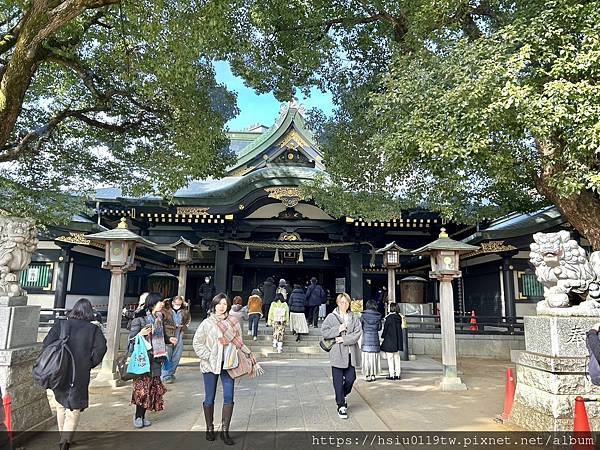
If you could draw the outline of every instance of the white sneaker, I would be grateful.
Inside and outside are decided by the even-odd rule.
[[[273,340],[272,344],[273,348],[277,348],[277,341],[275,340]]]
[[[257,336],[254,336],[253,339],[253,341],[256,341],[257,340]]]
[[[133,422],[133,426],[136,428],[143,428],[144,425],[143,420],[142,418],[138,418],[134,417]]]
[[[339,418],[344,419],[348,419],[347,408],[344,406],[340,406],[338,409],[338,414]]]
[[[252,335],[252,330],[249,329],[247,332],[247,335]]]

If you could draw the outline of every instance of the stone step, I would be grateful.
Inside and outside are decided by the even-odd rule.
[[[294,352],[305,353],[314,353],[323,352],[323,350],[318,347],[310,346],[288,346],[284,345],[283,348]],[[275,349],[271,346],[247,346],[254,352],[260,352],[264,353],[273,352]]]
[[[316,338],[321,339],[321,334],[320,329],[309,328],[309,335],[303,335],[303,337],[312,338]],[[267,337],[272,336],[273,332],[273,328],[260,328],[258,331],[258,337],[262,336]],[[188,330],[184,335],[184,339],[193,339],[194,334],[196,330]],[[292,334],[288,327],[286,328],[285,335],[290,337]],[[247,335],[247,329],[248,328],[244,327],[243,332],[243,336],[246,337]]]
[[[273,352],[271,347],[268,351],[262,352],[256,352],[256,354],[261,360],[268,359],[328,359],[328,355],[326,352],[320,351],[320,353],[303,353],[301,352],[287,351],[284,346],[284,349],[282,353]],[[195,362],[199,360],[193,351],[184,351],[181,357],[189,358],[189,362]]]
[[[299,348],[307,348],[316,349],[322,351],[318,343],[308,342],[295,342],[297,341],[288,342],[284,341],[284,348],[296,349]],[[253,349],[269,348],[273,348],[271,341],[267,342],[253,341],[248,341],[244,343],[248,348]],[[193,351],[193,346],[189,343],[184,343],[183,350],[186,351]]]
[[[318,346],[321,338],[315,338],[304,336],[302,336],[301,341],[297,342],[295,336],[285,336],[283,341],[286,345],[303,344],[313,345]],[[253,344],[259,344],[266,345],[272,343],[272,337],[264,338],[258,337],[256,341],[249,337],[244,337],[243,340],[246,345]],[[184,339],[184,346],[191,346],[193,341],[192,340]]]

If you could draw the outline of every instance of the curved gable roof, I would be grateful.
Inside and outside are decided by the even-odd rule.
[[[282,139],[293,130],[298,133],[303,140],[309,144],[312,152],[322,159],[322,155],[312,134],[307,128],[305,120],[301,113],[297,107],[288,107],[286,113],[279,118],[274,125],[238,153],[238,158],[235,164],[227,169],[230,174],[242,169],[254,160],[258,159],[263,155],[275,144]]]

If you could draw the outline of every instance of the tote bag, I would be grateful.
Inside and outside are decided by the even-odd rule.
[[[137,335],[136,338],[133,351],[127,368],[127,372],[131,374],[141,375],[145,374],[150,373],[150,361],[144,340],[143,336]]]

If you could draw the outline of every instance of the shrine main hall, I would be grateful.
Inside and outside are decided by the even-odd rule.
[[[435,240],[443,226],[452,238],[479,246],[479,250],[464,255],[461,260],[462,278],[455,280],[455,307],[457,312],[504,318],[533,313],[544,293],[528,263],[528,248],[533,233],[540,231],[572,230],[566,220],[552,207],[530,214],[515,214],[472,225],[444,222],[438,214],[425,210],[399,211],[397,218],[385,221],[366,221],[358,217],[333,217],[317,206],[302,188],[326,173],[323,156],[307,125],[301,107],[292,104],[283,106],[273,126],[256,125],[243,131],[229,132],[230,148],[237,158],[222,179],[198,180],[177,191],[170,202],[158,197],[127,197],[117,188],[98,189],[88,202],[89,212],[76,215],[67,226],[49,226],[40,236],[40,243],[29,267],[20,277],[31,301],[45,308],[68,308],[80,297],[88,297],[101,312],[106,310],[111,273],[101,268],[105,253],[101,246],[85,238],[87,234],[114,228],[125,217],[128,228],[157,245],[139,248],[136,255],[137,269],[127,274],[124,303],[135,304],[142,291],[157,290],[169,297],[177,293],[181,266],[177,262],[175,244],[193,246],[193,259],[185,264],[183,292],[194,308],[198,306],[198,291],[207,276],[216,289],[245,299],[269,277],[303,285],[312,277],[316,277],[333,299],[337,292],[347,291],[355,299],[372,300],[388,283],[381,255],[374,252],[392,242],[407,250],[417,249]],[[437,299],[433,281],[428,279],[429,259],[405,254],[396,273],[396,300],[413,304],[422,315],[435,313]],[[585,240],[575,236],[585,248]],[[403,289],[405,283],[413,288]]]

